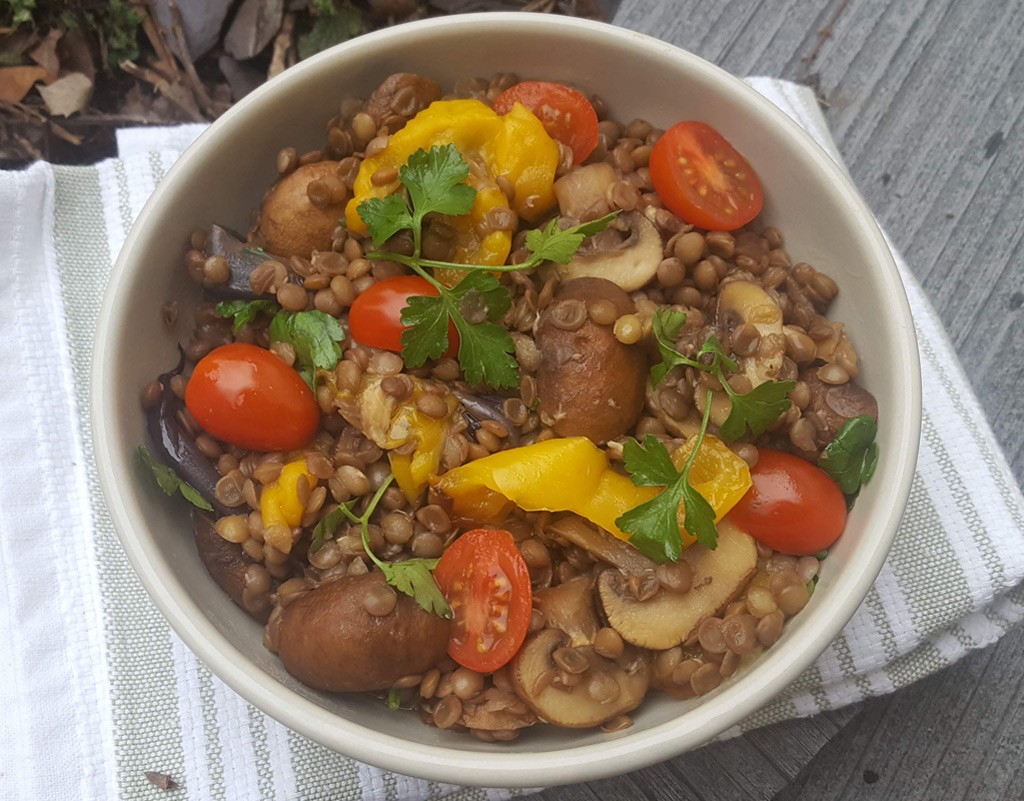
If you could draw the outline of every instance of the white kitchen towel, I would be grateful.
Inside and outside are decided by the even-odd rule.
[[[458,788],[391,774],[338,756],[284,728],[241,700],[203,667],[168,628],[135,578],[117,540],[97,487],[88,422],[88,378],[96,314],[111,265],[134,218],[182,148],[200,129],[170,128],[126,133],[120,157],[92,167],[52,167],[41,163],[21,173],[0,173],[0,241],[5,244],[0,291],[0,461],[6,473],[0,483],[0,662],[0,799],[185,799],[492,799],[508,797],[509,791]],[[1024,501],[936,316],[904,263],[897,258],[909,295],[921,346],[925,408],[920,460],[906,516],[890,557],[862,608],[817,662],[769,706],[732,732],[836,707],[896,689],[950,664],[969,650],[991,644],[1024,616]],[[839,159],[809,89],[760,77],[749,83],[784,109]],[[169,776],[182,789],[168,796],[145,776],[146,770]]]

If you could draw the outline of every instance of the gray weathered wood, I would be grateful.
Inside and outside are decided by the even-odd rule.
[[[622,0],[614,22],[677,44],[737,74],[762,74],[805,82],[816,88],[838,145],[856,184],[923,286],[945,326],[1019,483],[1024,483],[1024,50],[1024,0],[733,0]],[[545,801],[591,801],[595,799],[766,799],[777,793],[779,801],[875,799],[969,799],[973,801],[1023,801],[1024,790],[1024,631],[1019,627],[996,646],[974,654],[948,670],[889,696],[826,716],[774,726],[616,779],[550,790],[538,796]]]

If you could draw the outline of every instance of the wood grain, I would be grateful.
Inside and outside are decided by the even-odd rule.
[[[762,74],[813,85],[853,180],[912,269],[941,318],[1019,484],[1024,483],[1024,53],[1024,0],[732,0],[621,0],[614,23],[675,43],[738,75]],[[1019,627],[997,644],[930,678],[889,696],[807,720],[787,722],[615,779],[548,790],[537,797],[543,801],[594,801],[598,799],[662,799],[816,801],[968,799],[972,801],[1024,801],[1024,631]]]

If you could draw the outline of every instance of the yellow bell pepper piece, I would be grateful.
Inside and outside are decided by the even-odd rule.
[[[387,450],[392,472],[398,486],[411,503],[416,501],[427,486],[429,479],[438,474],[445,441],[458,403],[453,396],[444,396],[448,406],[448,415],[439,419],[422,413],[415,404],[417,397],[423,393],[418,384],[411,398],[396,407],[383,447]],[[410,453],[395,450],[411,442],[415,442],[415,449]]]
[[[300,457],[285,464],[277,480],[263,489],[260,498],[260,510],[264,528],[268,530],[273,526],[279,526],[288,531],[287,539],[273,536],[269,544],[286,553],[290,551],[292,544],[291,529],[300,524],[304,511],[303,505],[299,498],[298,481],[306,480],[310,489],[316,486],[316,479],[307,469],[304,457]]]
[[[354,195],[346,207],[346,224],[351,231],[365,234],[368,230],[358,213],[359,204],[370,198],[387,196],[401,189],[399,180],[376,186],[371,178],[382,169],[399,169],[418,150],[452,143],[472,166],[469,182],[478,193],[470,214],[461,218],[448,217],[446,221],[456,229],[455,262],[500,266],[507,259],[511,244],[511,231],[487,231],[487,214],[497,207],[509,207],[509,201],[496,182],[500,175],[508,180],[514,189],[511,207],[519,217],[533,222],[556,205],[553,184],[560,150],[531,111],[518,104],[506,115],[500,116],[478,99],[435,101],[391,137],[383,150],[363,161],[354,183]],[[458,274],[441,278],[447,283],[458,279]]]
[[[587,438],[573,437],[545,441],[499,452],[454,468],[432,482],[435,488],[450,500],[454,516],[489,525],[498,524],[516,506],[526,511],[569,511],[580,515],[621,539],[628,540],[629,536],[618,528],[615,521],[625,512],[655,497],[661,490],[656,487],[638,487],[627,477],[613,470],[604,453]],[[738,501],[751,485],[748,467],[720,439],[707,435],[690,472],[690,481],[714,508],[717,521]],[[680,468],[694,445],[692,438],[673,454],[673,462]],[[681,506],[678,514],[684,547],[691,545],[696,539],[683,528],[683,510]]]

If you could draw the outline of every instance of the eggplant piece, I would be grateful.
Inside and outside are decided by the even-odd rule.
[[[204,283],[204,290],[211,297],[222,300],[241,300],[274,299],[274,294],[258,294],[251,289],[250,276],[257,267],[273,257],[264,251],[253,248],[227,229],[214,224],[209,232],[204,253],[207,257],[220,256],[227,261],[229,268],[229,280],[223,284],[212,284]]]
[[[506,442],[509,446],[517,446],[519,441],[517,427],[512,424],[504,414],[503,407],[506,397],[497,395],[476,395],[454,388],[451,393],[458,398],[463,408],[463,415],[469,426],[469,432],[475,436],[482,422],[489,420],[503,425],[509,433]]]
[[[171,390],[171,379],[182,372],[184,367],[184,352],[174,369],[159,376],[157,380],[161,387],[161,395],[159,401],[147,411],[147,426],[155,451],[156,460],[174,468],[180,478],[190,485],[212,505],[220,516],[232,514],[232,510],[220,503],[216,497],[215,488],[222,475],[200,450],[181,421],[179,413],[184,410],[184,402]]]

